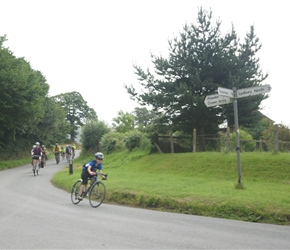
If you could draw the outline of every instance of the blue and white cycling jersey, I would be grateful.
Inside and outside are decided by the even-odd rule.
[[[96,169],[101,170],[102,170],[102,163],[100,163],[98,164],[96,160],[93,160],[88,163],[84,165],[83,170],[87,170],[89,165],[90,167],[91,165],[91,171],[96,171]]]

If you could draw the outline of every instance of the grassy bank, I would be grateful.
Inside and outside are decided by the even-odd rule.
[[[27,158],[15,160],[12,160],[0,161],[0,170],[3,170],[13,168],[20,166],[26,165],[30,163],[31,163],[31,157],[27,157]]]
[[[276,224],[290,225],[290,154],[284,153],[275,154],[271,153],[241,153],[242,179],[244,189],[236,189],[238,177],[237,168],[237,158],[236,153],[216,153],[212,152],[196,153],[162,154],[149,155],[145,152],[136,151],[131,153],[125,152],[111,154],[106,156],[103,163],[105,173],[109,173],[109,179],[105,182],[107,189],[107,196],[105,202],[165,211],[248,221]],[[74,161],[74,172],[71,176],[67,167],[53,177],[52,183],[57,186],[70,192],[73,184],[80,177],[82,164],[93,158],[82,156]]]

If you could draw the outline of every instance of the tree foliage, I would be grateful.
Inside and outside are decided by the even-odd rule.
[[[113,152],[123,151],[126,149],[125,145],[125,141],[126,133],[121,133],[114,131],[109,133],[108,133],[103,136],[102,137],[101,141],[102,149],[106,154],[109,154]]]
[[[140,93],[131,85],[125,86],[131,98],[141,105],[149,105],[158,116],[159,126],[167,126],[172,133],[179,130],[190,134],[193,128],[200,130],[202,143],[205,149],[204,134],[217,134],[219,124],[227,121],[230,127],[234,125],[233,109],[232,105],[226,105],[209,108],[204,105],[204,100],[207,95],[214,94],[219,87],[231,88],[235,87],[238,89],[247,87],[258,86],[266,79],[268,75],[263,75],[259,67],[259,61],[256,57],[256,53],[260,50],[261,46],[252,26],[243,43],[239,39],[233,27],[223,36],[220,31],[221,21],[217,20],[215,25],[212,24],[212,11],[208,12],[200,8],[198,13],[197,24],[185,25],[179,37],[169,41],[169,55],[167,59],[162,56],[151,55],[155,70],[155,75],[149,69],[145,70],[134,64],[135,71],[142,89]],[[258,110],[261,102],[268,95],[258,95],[239,101],[239,123],[246,126],[255,122],[255,116],[253,112]]]
[[[0,107],[1,105],[0,114],[0,147],[5,150],[11,150],[12,147],[16,152],[19,148],[27,143],[34,132],[33,128],[43,119],[44,114],[43,105],[49,89],[49,87],[44,76],[39,71],[32,69],[29,63],[23,58],[16,58],[11,51],[3,46],[3,45],[6,40],[6,36],[0,38]],[[17,144],[15,143],[17,139]]]
[[[56,103],[59,103],[66,113],[66,118],[67,120],[70,124],[70,131],[69,133],[71,137],[71,141],[75,141],[76,131],[79,127],[84,125],[87,121],[93,119],[97,119],[97,115],[95,111],[87,105],[87,103],[83,98],[81,94],[77,92],[71,92],[62,94],[53,97]]]
[[[150,140],[145,133],[143,133],[137,130],[133,130],[135,131],[130,131],[126,133],[126,135],[124,139],[125,141],[125,145],[128,151],[132,151],[135,149],[146,149],[150,151],[152,147]]]
[[[127,112],[126,113],[121,110],[120,110],[117,117],[113,118],[113,122],[112,125],[113,129],[117,132],[123,133],[128,132],[134,130],[134,115]]]
[[[240,129],[239,132],[239,137],[241,141],[240,143],[241,151],[247,152],[251,152],[255,150],[256,146],[256,143],[252,141],[253,139],[253,138],[250,134],[245,131]],[[236,133],[234,132],[230,134],[230,142],[231,150],[234,151],[236,150]]]
[[[136,107],[133,112],[134,117],[135,121],[135,126],[139,131],[144,132],[151,132],[154,130],[155,132],[157,128],[154,127],[154,121],[158,119],[158,117],[155,112],[144,107],[141,108],[137,107]]]
[[[275,142],[274,144],[275,139],[275,135],[277,132],[277,137],[276,139],[280,142],[279,145],[279,151],[284,152],[288,152],[290,151],[290,147],[288,142],[290,141],[290,131],[289,127],[282,123],[274,125],[275,124],[270,124],[268,128],[262,131],[262,139],[265,140],[266,140],[266,150],[273,151],[275,150]]]
[[[38,125],[32,128],[34,131],[35,137],[34,141],[39,141],[41,144],[52,145],[59,142],[64,142],[67,138],[67,136],[70,132],[70,123],[66,119],[66,114],[63,108],[57,103],[52,98],[46,97],[43,107],[44,113],[43,119],[38,123]]]
[[[93,119],[95,120],[89,120],[82,128],[81,140],[83,148],[88,151],[91,150],[96,151],[100,151],[100,144],[102,137],[106,134],[110,132],[110,129],[107,124],[103,121],[99,121],[98,119]]]

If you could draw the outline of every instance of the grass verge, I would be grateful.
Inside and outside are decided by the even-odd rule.
[[[157,154],[150,155],[144,151],[135,151],[133,152],[122,152],[106,155],[103,164],[105,173],[109,173],[109,180],[104,182],[107,188],[106,203],[116,204],[172,212],[255,222],[285,225],[290,225],[290,154],[286,153],[275,154],[271,153],[241,153],[242,179],[243,189],[236,188],[238,179],[237,166],[237,158],[235,153],[217,153],[213,152],[193,153]],[[73,174],[69,174],[68,166],[54,176],[51,182],[56,186],[70,193],[73,183],[80,178],[82,165],[94,157],[82,155],[73,163]],[[0,161],[1,170],[29,164],[32,158],[27,158],[22,160]]]
[[[156,154],[150,155],[142,150],[132,152],[122,152],[106,155],[103,164],[105,173],[109,173],[109,179],[105,183],[107,190],[107,196],[105,202],[115,204],[188,214],[264,223],[290,225],[290,155],[286,153],[275,154],[271,153],[242,153],[241,157],[243,189],[236,189],[238,177],[236,153],[217,153],[213,152],[166,154]],[[70,175],[67,167],[53,177],[52,183],[58,187],[70,191],[74,182],[80,178],[82,165],[93,157],[81,156],[74,161],[74,172]]]

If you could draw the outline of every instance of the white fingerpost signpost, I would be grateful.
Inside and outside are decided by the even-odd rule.
[[[204,102],[207,107],[211,107],[226,104],[233,102],[234,113],[234,117],[236,133],[236,147],[238,166],[238,184],[241,185],[242,173],[240,157],[240,144],[239,131],[238,116],[237,99],[249,96],[267,93],[271,91],[271,86],[269,85],[265,85],[261,86],[258,86],[247,88],[237,90],[235,86],[233,89],[228,89],[220,87],[218,87],[218,94],[215,94],[206,96],[205,100]]]
[[[232,98],[223,96],[221,96],[218,94],[212,94],[214,95],[210,95],[206,96],[205,101],[204,101],[207,107],[211,107],[219,105],[221,105],[225,104],[230,103],[232,102]]]

